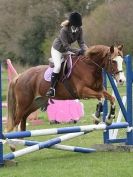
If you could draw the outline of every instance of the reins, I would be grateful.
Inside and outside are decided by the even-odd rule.
[[[73,62],[72,69],[73,69],[76,64],[80,59],[80,56],[78,56],[78,57],[74,63]]]
[[[91,62],[97,66],[102,70],[104,68],[102,67],[95,62],[96,61],[90,60]]]
[[[105,67],[100,66],[100,65],[93,60],[87,60],[85,57],[83,60],[91,61],[89,62],[92,63],[95,65],[102,71],[103,69],[107,72],[111,71],[111,73],[113,77],[121,72],[124,72],[121,70],[117,72],[114,72],[112,65],[112,63],[111,54],[109,53],[107,58],[105,57],[102,58],[106,58],[107,63],[106,61],[105,63]],[[110,68],[110,66],[111,66],[111,67]]]
[[[102,70],[103,70],[103,67],[102,67],[93,60],[89,60],[90,62],[91,63],[92,63]],[[84,60],[88,61],[84,56],[83,60]]]

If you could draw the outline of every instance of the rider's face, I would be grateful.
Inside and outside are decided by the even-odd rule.
[[[72,33],[76,33],[79,29],[79,27],[71,26],[71,29]]]

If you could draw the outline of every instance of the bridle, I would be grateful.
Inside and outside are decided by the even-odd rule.
[[[124,71],[122,70],[115,71],[113,67],[113,62],[115,62],[115,61],[112,57],[111,59],[111,54],[109,52],[109,57],[108,61],[109,61],[107,65],[110,66],[111,66],[110,72],[113,77],[114,77],[120,73],[122,73]],[[120,56],[122,55],[117,55]]]
[[[107,72],[112,74],[111,75],[115,78],[116,75],[122,72],[123,72],[123,70],[115,71],[115,69],[113,67],[113,63],[114,61],[112,57],[111,58],[111,53],[110,52],[108,53],[107,54],[104,58],[105,58],[107,62],[105,62],[105,66],[101,67],[103,66],[101,66],[93,60],[88,60],[95,65],[102,71],[103,69]],[[82,59],[85,60],[86,60],[86,58]],[[120,56],[119,54],[118,56]]]

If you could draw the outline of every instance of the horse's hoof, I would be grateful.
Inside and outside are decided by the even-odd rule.
[[[77,122],[77,120],[73,120],[73,123],[76,124]]]
[[[72,124],[70,123],[75,124],[79,121],[75,120],[70,120],[68,123]]]
[[[61,123],[55,120],[53,120],[49,122],[51,123],[49,124],[59,124]]]
[[[106,125],[108,126],[112,124],[112,120],[111,122],[108,118],[108,120],[105,120]]]
[[[10,148],[13,153],[16,149],[14,145],[10,145]]]
[[[111,125],[113,121],[113,118],[106,118],[105,122],[107,126]]]
[[[101,119],[97,117],[96,117],[95,113],[93,114],[92,115],[94,125],[95,124],[99,124],[101,121]]]
[[[107,126],[108,124],[108,126],[112,124],[113,120],[114,118],[115,120],[115,115],[107,115],[105,122]]]

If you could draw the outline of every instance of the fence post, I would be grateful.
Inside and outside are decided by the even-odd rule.
[[[133,77],[132,64],[132,60],[131,56],[127,55],[125,58],[126,66],[127,67],[126,70],[126,79],[127,83],[126,81],[127,86],[126,84],[127,88],[127,94],[126,92],[127,96],[127,120],[129,124],[129,128],[127,132],[127,144],[129,145],[133,145],[133,109],[132,111],[133,107],[133,103],[132,88]]]
[[[108,113],[108,102],[105,98],[103,108],[103,122],[105,122],[106,117]],[[105,130],[103,133],[103,138],[104,144],[108,142],[107,141],[109,138],[109,130]],[[103,69],[103,84],[106,90],[107,90],[107,75],[105,71]]]

